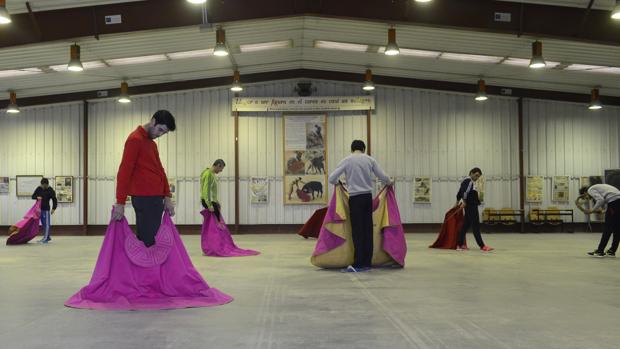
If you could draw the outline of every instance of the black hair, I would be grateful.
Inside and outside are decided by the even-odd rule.
[[[42,178],[40,182],[41,185],[47,185],[45,184],[49,185],[49,180],[46,178]]]
[[[221,159],[217,159],[213,164],[213,166],[226,166],[225,161]]]
[[[580,196],[581,196],[587,193],[587,192],[589,188],[588,186],[584,186],[580,188],[579,191]]]
[[[351,152],[358,151],[358,150],[364,152],[366,148],[365,143],[361,140],[354,140],[351,145]]]
[[[157,125],[158,124],[167,126],[168,130],[172,132],[173,131],[175,131],[176,127],[175,119],[173,115],[167,110],[159,110],[153,114],[152,118],[156,119],[155,120],[155,124]]]
[[[475,167],[471,169],[469,173],[471,175],[475,173],[480,173],[478,174],[482,175],[482,172],[480,168],[476,167]]]

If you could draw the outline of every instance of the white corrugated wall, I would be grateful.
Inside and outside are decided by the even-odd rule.
[[[377,109],[371,116],[372,153],[388,174],[396,179],[396,190],[403,220],[408,223],[420,223],[441,222],[446,209],[454,203],[459,180],[474,166],[481,166],[487,177],[487,205],[498,207],[518,207],[518,173],[517,104],[515,99],[494,98],[485,103],[476,103],[471,95],[401,88],[377,87]],[[240,122],[240,174],[242,178],[240,189],[240,224],[270,224],[303,223],[318,206],[284,206],[282,180],[282,122],[280,113],[257,114],[243,113]],[[347,113],[328,113],[328,170],[332,170],[340,160],[350,153],[350,144],[353,139],[366,140],[366,111]],[[293,96],[295,81],[251,86],[244,91],[245,96]],[[250,204],[248,182],[249,176],[267,176],[270,180],[270,204]],[[317,88],[316,95],[355,95],[361,93],[359,84],[324,81],[312,81]],[[433,204],[413,204],[413,176],[433,176]]]
[[[600,111],[589,111],[586,104],[535,100],[524,100],[524,142],[527,146],[524,155],[525,175],[545,176],[543,204],[526,204],[526,211],[533,207],[545,207],[574,208],[574,201],[578,194],[580,176],[604,175],[604,169],[616,169],[620,167],[620,107],[606,106]],[[570,195],[568,203],[552,202],[552,177],[566,175],[571,177]],[[586,216],[575,210],[575,221],[584,221]]]
[[[233,119],[231,115],[231,94],[224,88],[168,93],[132,98],[132,104],[122,105],[113,100],[90,102],[89,110],[89,224],[108,224],[111,207],[115,200],[115,178],[122,155],[125,139],[136,127],[149,121],[153,113],[159,109],[167,109],[176,117],[177,129],[157,140],[161,160],[168,176],[176,178],[178,185],[176,217],[175,222],[179,224],[201,224],[199,193],[199,177],[202,170],[218,158],[226,159],[228,165],[221,175],[220,188],[220,199],[225,217],[232,218],[234,213],[234,165]],[[131,223],[135,218],[132,209],[127,209],[126,214]]]
[[[505,207],[518,208],[518,112],[516,99],[491,98],[484,103],[476,102],[471,94],[465,94],[386,87],[377,89],[377,109],[372,121],[372,153],[382,165],[388,174],[396,178],[396,191],[403,221],[410,223],[427,223],[442,222],[445,211],[454,205],[460,181],[474,167],[480,167],[486,178],[485,206],[498,208]],[[413,204],[413,178],[419,176],[432,177],[432,204]]]
[[[21,114],[0,114],[0,176],[10,176],[10,194],[0,194],[0,225],[10,225],[20,220],[34,202],[30,197],[16,197],[16,187],[15,176],[20,175],[42,175],[50,179],[50,185],[54,187],[54,176],[74,176],[74,203],[60,203],[56,212],[52,217],[52,225],[76,225],[82,223],[82,152],[83,148],[82,125],[82,103],[72,103],[35,107],[21,108]]]
[[[377,110],[372,113],[372,152],[388,174],[396,178],[396,188],[404,222],[412,223],[440,222],[444,212],[453,202],[458,182],[472,166],[480,166],[487,177],[487,206],[514,207],[518,206],[516,117],[516,100],[492,97],[487,103],[474,103],[472,95],[401,88],[377,87]],[[89,102],[89,224],[107,224],[111,207],[114,202],[115,178],[126,136],[139,125],[148,121],[153,112],[162,108],[170,110],[177,119],[177,130],[158,140],[160,155],[169,177],[175,177],[178,182],[178,202],[176,222],[180,224],[199,224],[201,219],[200,214],[198,178],[202,169],[221,157],[228,165],[221,175],[221,197],[224,215],[231,223],[234,219],[234,119],[231,115],[231,93],[225,87],[134,97],[131,105],[121,105],[111,99]],[[282,179],[282,113],[243,113],[239,122],[240,170],[240,224],[280,224],[303,223],[318,206],[284,206]],[[328,171],[348,154],[351,140],[358,139],[366,140],[366,111],[328,113]],[[293,96],[297,80],[248,85],[243,96]],[[315,95],[360,95],[359,84],[314,80]],[[433,204],[412,204],[412,183],[414,176],[433,176]],[[262,176],[270,179],[270,204],[250,204],[248,182],[250,176]],[[127,209],[128,219],[133,222],[133,210]]]

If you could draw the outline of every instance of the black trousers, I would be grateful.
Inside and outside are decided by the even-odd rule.
[[[219,203],[215,202],[211,202],[212,205],[214,209],[213,213],[214,213],[218,221],[220,221],[220,215],[221,207]],[[203,208],[208,209],[208,207],[206,203],[203,199],[201,199],[201,203],[203,207]]]
[[[620,242],[620,200],[616,200],[608,204],[605,216],[604,230],[598,247],[598,251],[603,252],[612,234],[613,234],[612,244],[609,250],[615,253],[618,249]]]
[[[136,216],[137,237],[148,247],[149,247],[155,244],[155,237],[160,226],[164,209],[163,196],[132,196],[132,204],[134,208]]]
[[[468,231],[470,227],[473,229],[473,233],[476,240],[477,244],[481,247],[485,246],[481,236],[480,229],[480,220],[479,215],[478,206],[473,205],[471,206],[466,206],[465,209],[464,219],[464,223],[458,235],[457,241],[457,245],[461,246],[464,245],[466,232]]]
[[[350,216],[352,228],[352,235],[354,247],[354,267],[371,267],[373,251],[373,232],[372,209],[372,196],[369,192],[368,194],[362,194],[349,197]]]

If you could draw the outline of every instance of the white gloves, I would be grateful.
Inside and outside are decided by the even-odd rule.
[[[112,219],[117,221],[121,220],[124,216],[124,213],[125,205],[119,204],[114,204],[112,214]]]
[[[164,207],[165,209],[169,214],[172,218],[175,214],[175,210],[174,205],[170,197],[165,197],[164,200]]]

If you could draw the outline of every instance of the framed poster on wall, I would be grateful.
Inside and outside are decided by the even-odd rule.
[[[328,196],[327,169],[327,114],[283,114],[283,150],[284,157],[283,161],[284,175],[284,204],[327,204]]]
[[[553,190],[552,195],[553,201],[562,202],[569,202],[569,176],[553,176]]]
[[[415,177],[414,182],[414,203],[426,203],[431,204],[431,194],[432,182],[431,177]]]
[[[9,177],[0,177],[0,194],[5,194],[9,193]]]
[[[177,193],[178,195],[177,186],[178,186],[176,178],[170,178],[169,176],[168,181],[169,187],[171,195],[171,200],[174,205],[178,204],[177,203]]]
[[[580,188],[584,187],[588,187],[592,185],[598,184],[602,184],[603,183],[602,178],[602,176],[583,176],[581,177],[580,178]]]
[[[57,199],[59,203],[73,203],[73,176],[55,176],[55,188]]]
[[[542,176],[526,176],[526,201],[529,203],[542,203],[543,199],[543,185],[544,181]]]
[[[252,204],[267,204],[269,201],[269,182],[267,178],[263,177],[250,177],[250,195]]]
[[[16,197],[31,197],[34,192],[39,185],[40,187],[40,182],[44,177],[41,175],[17,175],[16,178]]]

